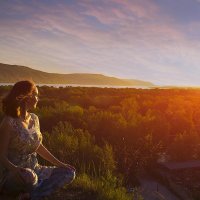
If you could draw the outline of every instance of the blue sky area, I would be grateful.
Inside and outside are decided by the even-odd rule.
[[[49,72],[64,73],[100,73],[105,75],[131,79],[138,79],[152,82],[159,85],[200,86],[200,0],[43,0],[39,1],[33,0],[2,0],[0,3],[0,62],[3,63],[23,65],[36,69]]]

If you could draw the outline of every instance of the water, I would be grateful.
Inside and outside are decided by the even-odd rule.
[[[105,88],[128,88],[143,89],[152,89],[156,87],[140,86],[121,86],[105,85],[88,85],[72,84],[37,84],[35,85],[41,86],[56,87],[54,88],[65,87],[90,87]],[[0,86],[3,86],[14,85],[14,83],[0,83]]]

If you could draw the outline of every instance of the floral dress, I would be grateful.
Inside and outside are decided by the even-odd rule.
[[[37,183],[31,193],[33,199],[40,199],[40,198],[48,195],[57,188],[61,186],[66,183],[70,183],[75,177],[75,172],[72,170],[57,167],[53,166],[43,166],[38,163],[36,151],[42,141],[42,135],[40,131],[40,127],[38,117],[34,113],[30,113],[31,119],[30,117],[29,127],[25,128],[18,118],[8,117],[11,128],[12,126],[12,131],[10,134],[10,138],[8,147],[8,151],[7,157],[10,162],[17,166],[30,169],[34,171],[37,176]],[[0,185],[2,185],[6,182],[6,178],[8,175],[8,171],[0,165]],[[13,184],[9,186],[13,188]]]

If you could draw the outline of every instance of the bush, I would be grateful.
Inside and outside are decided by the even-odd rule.
[[[105,143],[103,147],[98,146],[95,142],[95,138],[90,135],[88,131],[84,131],[81,129],[74,129],[70,123],[66,122],[60,122],[52,129],[51,133],[45,132],[44,135],[44,142],[53,153],[60,159],[64,162],[70,163],[74,165],[80,173],[87,173],[93,176],[101,176],[107,174],[108,172],[113,173],[116,167],[113,153],[112,146],[107,143]]]

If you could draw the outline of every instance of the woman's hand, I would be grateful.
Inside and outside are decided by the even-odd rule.
[[[75,167],[72,166],[68,164],[62,163],[61,162],[60,167],[61,167],[70,169],[76,171]]]
[[[70,169],[76,171],[76,169],[72,166],[68,164],[66,164],[60,161],[51,154],[42,143],[41,143],[37,150],[36,151],[40,156],[54,165],[58,167],[61,167]]]

